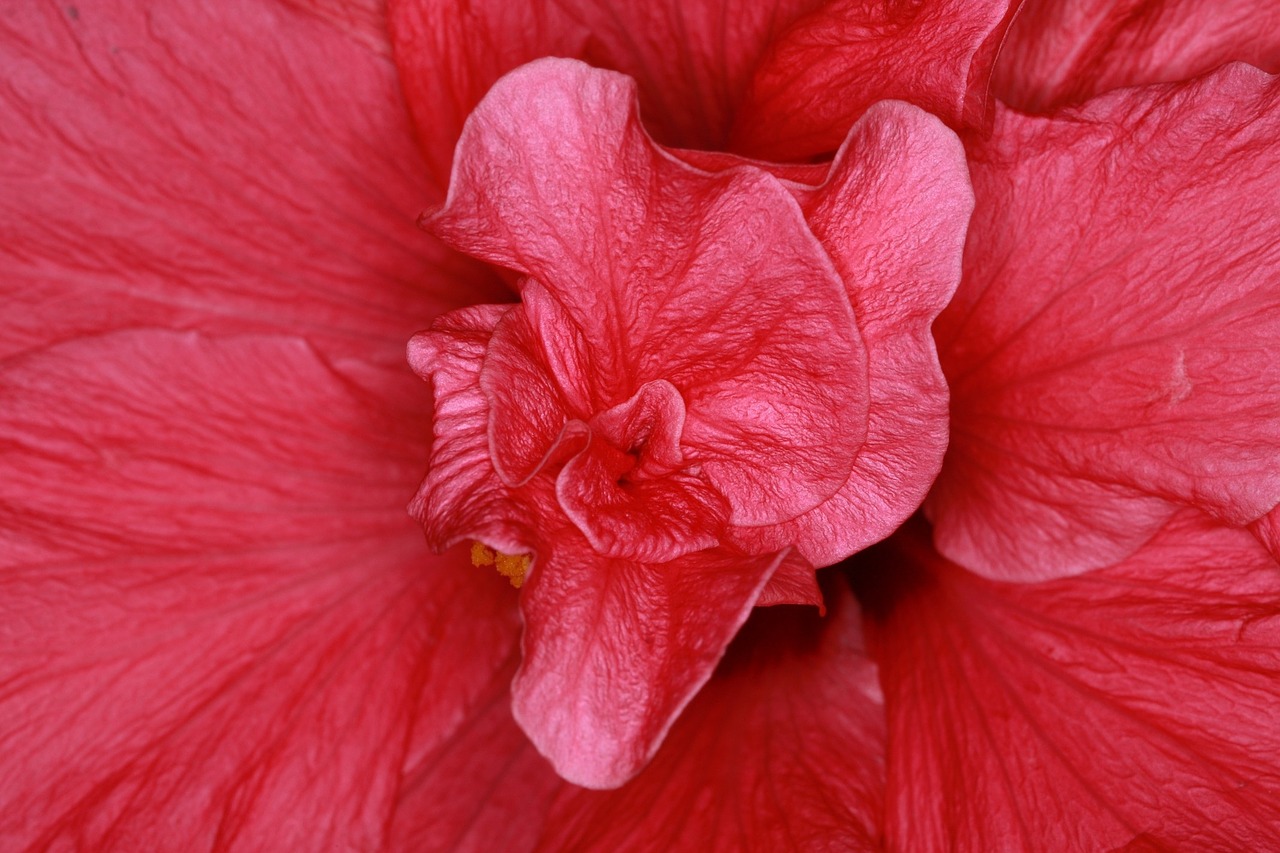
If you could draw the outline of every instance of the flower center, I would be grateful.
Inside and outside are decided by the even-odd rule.
[[[487,566],[494,566],[500,574],[507,578],[513,587],[520,588],[524,582],[531,563],[529,555],[509,555],[492,549],[478,541],[473,541],[471,549],[471,561],[476,567]]]

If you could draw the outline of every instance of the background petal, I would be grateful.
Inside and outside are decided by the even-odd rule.
[[[0,483],[0,715],[5,774],[0,787],[0,833],[7,845],[130,849],[380,847],[395,808],[402,770],[461,723],[496,671],[511,659],[518,628],[511,591],[502,579],[455,559],[424,556],[420,533],[401,508],[424,464],[421,403],[401,387],[385,395],[373,367],[327,361],[296,338],[211,338],[190,333],[124,332],[61,345],[8,360],[0,377],[0,441],[7,475]]]
[[[492,301],[504,291],[488,271],[446,250],[413,223],[430,198],[430,182],[416,147],[389,59],[332,23],[269,1],[237,0],[206,6],[114,1],[76,6],[30,2],[10,9],[0,23],[0,55],[9,83],[0,90],[5,167],[0,174],[0,294],[8,307],[0,341],[0,355],[100,331],[140,326],[302,334],[327,351],[401,363],[403,341],[440,311],[468,301]]]
[[[956,129],[979,127],[988,119],[988,87],[996,53],[1019,3],[1014,0],[925,0],[921,2],[869,2],[865,0],[836,0],[824,3],[792,25],[772,43],[753,73],[742,108],[736,112],[731,148],[745,154],[771,160],[801,160],[833,154],[855,120],[872,104],[889,98],[907,101],[935,114]]]
[[[1008,35],[996,67],[993,88],[1001,99],[1022,109],[1036,111],[1077,103],[1114,88],[1189,79],[1233,61],[1246,61],[1272,73],[1280,73],[1280,6],[1268,0],[1047,0],[1026,0]]]
[[[525,63],[544,56],[576,57],[599,67],[618,70],[636,79],[646,124],[661,142],[688,147],[726,148],[734,112],[754,68],[769,41],[803,13],[820,5],[822,0],[763,0],[746,4],[717,0],[659,0],[645,3],[618,3],[611,0],[536,0],[514,4],[503,0],[474,0],[465,4],[444,0],[391,0],[389,7],[397,65],[424,151],[441,192],[447,185],[453,150],[467,116],[499,77]]]
[[[1053,118],[1033,118],[1002,110],[992,139],[969,147],[976,202],[960,289],[935,326],[942,364],[951,386],[953,436],[944,469],[929,503],[942,553],[994,578],[1041,578],[1106,565],[1135,550],[1178,505],[1191,505],[1239,526],[1252,522],[1280,501],[1280,373],[1274,369],[1280,327],[1280,82],[1242,63],[1190,84],[1119,91]]]
[[[1244,531],[1222,527],[1191,511],[1184,511],[1138,552],[1120,564],[1068,579],[1028,585],[986,581],[933,554],[923,525],[869,555],[857,588],[868,610],[870,650],[881,669],[890,731],[885,838],[893,849],[1072,851],[1112,850],[1138,839],[1159,849],[1270,849],[1280,843],[1280,731],[1273,722],[1280,691],[1280,572],[1275,561]]]

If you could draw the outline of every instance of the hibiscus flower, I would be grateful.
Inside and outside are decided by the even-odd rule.
[[[8,849],[1266,849],[1280,844],[1277,519],[1280,391],[1273,344],[1280,329],[1280,106],[1278,26],[1236,27],[1233,14],[1275,20],[1263,3],[1053,4],[995,2],[679,4],[393,2],[388,20],[376,6],[231,0],[213,10],[118,3],[24,7],[3,18],[5,320],[0,325],[0,578],[1,838]],[[528,582],[517,592],[476,557]]]

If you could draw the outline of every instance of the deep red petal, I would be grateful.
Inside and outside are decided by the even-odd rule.
[[[1275,341],[1280,338],[1280,205],[1280,82],[1252,68],[1237,64],[1192,84],[1118,91],[1056,118],[1032,118],[1002,110],[993,138],[970,148],[977,207],[969,237],[962,286],[936,326],[940,356],[952,389],[953,444],[930,504],[942,552],[993,578],[1043,578],[1115,562],[1144,542],[1177,505],[1192,505],[1239,526],[1256,520],[1280,501],[1280,372],[1275,371]]]
[[[1003,46],[993,82],[994,91],[1008,103],[1026,110],[1047,110],[1082,101],[1114,88],[1190,79],[1231,61],[1246,61],[1272,73],[1280,73],[1280,6],[1269,0],[1075,0],[1026,0]]]
[[[889,724],[888,794],[885,829],[889,848],[907,850],[1266,850],[1280,846],[1280,730],[1274,722],[1280,696],[1280,574],[1276,563],[1249,535],[1185,510],[1138,552],[1116,566],[1039,585],[986,581],[933,554],[924,529],[896,538],[873,558],[862,594],[870,615],[870,647],[881,669]]]
[[[710,681],[680,717],[652,764],[622,790],[593,793],[567,787],[554,799],[540,849],[625,850],[641,842],[647,849],[878,850],[883,790],[883,713],[873,665],[864,657],[857,606],[839,579],[829,595],[833,611],[824,621],[810,609],[786,608],[756,611]]]
[[[0,482],[0,695],[5,781],[0,787],[0,836],[14,849],[377,849],[384,843],[403,766],[458,727],[496,670],[512,656],[517,627],[510,590],[500,578],[448,559],[424,557],[420,533],[402,512],[403,499],[423,467],[420,428],[426,402],[413,384],[378,386],[377,373],[354,363],[327,362],[298,339],[134,332],[76,341],[11,359],[0,376],[0,446],[4,446],[6,475]]]
[[[444,0],[390,0],[396,62],[424,150],[441,189],[447,186],[453,150],[467,116],[497,79],[525,63],[544,56],[581,58],[596,66],[618,70],[636,79],[646,124],[665,143],[689,147],[725,148],[735,110],[766,45],[797,17],[820,4],[822,0],[763,0],[746,4],[715,0],[659,0],[643,3],[619,3],[612,0],[535,0],[515,4],[501,0],[474,0],[465,4]]]
[[[205,6],[113,1],[82,5],[25,3],[8,11],[0,25],[0,60],[10,84],[0,88],[1,140],[6,164],[0,174],[0,298],[6,305],[0,355],[88,334],[137,326],[303,334],[324,348],[400,364],[402,341],[440,310],[498,293],[490,278],[416,228],[414,220],[428,199],[429,185],[388,59],[318,18],[273,3],[237,0]]]
[[[868,350],[869,419],[867,436],[839,493],[797,519],[769,528],[735,531],[756,548],[776,548],[794,542],[816,566],[831,564],[891,533],[918,507],[938,471],[948,439],[948,393],[934,347],[931,325],[958,285],[965,234],[973,204],[963,152],[958,139],[937,120],[903,103],[874,105],[855,126],[820,186],[791,185],[814,233],[827,248],[846,287]]]
[[[836,151],[853,122],[872,104],[885,99],[906,100],[936,115],[956,129],[980,126],[988,119],[987,92],[996,51],[1019,4],[1010,0],[929,0],[922,2],[868,2],[864,0],[833,0],[795,23],[773,43],[754,74],[743,106],[736,115],[732,148],[769,160],[804,160]]]
[[[842,284],[788,192],[768,173],[746,166],[711,176],[670,158],[647,137],[636,118],[633,85],[626,78],[570,61],[543,59],[508,75],[472,115],[463,134],[447,204],[427,224],[456,248],[531,276],[560,303],[586,343],[593,399],[612,407],[627,399],[649,380],[668,380],[680,391],[688,408],[682,444],[706,477],[729,501],[736,524],[761,525],[786,520],[828,498],[847,478],[850,463],[865,434],[866,396],[864,352]]]
[[[623,784],[640,770],[658,748],[674,720],[710,676],[728,644],[747,617],[782,555],[748,557],[719,550],[698,552],[666,562],[648,564],[600,557],[574,528],[543,532],[549,540],[539,549],[530,580],[522,596],[524,660],[512,686],[514,715],[525,732],[565,779],[591,788],[611,788]]]

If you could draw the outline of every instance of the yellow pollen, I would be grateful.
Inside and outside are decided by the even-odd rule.
[[[494,566],[500,574],[507,578],[513,587],[520,588],[524,583],[531,561],[529,555],[509,555],[495,551],[478,541],[473,541],[471,549],[471,561],[476,567],[489,566]]]

